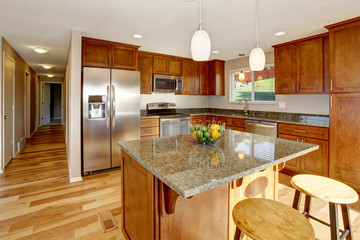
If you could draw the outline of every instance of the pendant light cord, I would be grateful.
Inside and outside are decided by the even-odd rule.
[[[259,45],[259,28],[258,30],[259,26],[259,5],[258,0],[256,0],[255,19],[256,17],[255,21],[256,27],[256,46],[258,49]]]
[[[199,0],[199,6],[200,4],[199,8],[200,14],[199,13],[200,17],[199,26],[199,30],[202,30],[202,0]]]

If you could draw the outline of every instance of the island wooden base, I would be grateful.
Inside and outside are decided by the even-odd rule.
[[[243,199],[257,197],[277,200],[278,196],[278,172],[283,166],[276,166],[248,176],[238,180],[201,193],[189,198],[183,198],[155,177],[148,171],[123,151],[122,152],[122,205],[123,211],[122,228],[125,238],[133,240],[189,240],[193,239],[200,240],[215,240],[234,239],[234,236],[236,227],[232,219],[232,210],[236,203]]]

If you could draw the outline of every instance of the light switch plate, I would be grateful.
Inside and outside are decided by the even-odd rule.
[[[279,102],[279,108],[281,108],[285,109],[286,107],[286,103],[284,102]]]

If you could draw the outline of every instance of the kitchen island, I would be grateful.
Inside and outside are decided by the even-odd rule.
[[[317,145],[297,142],[237,131],[227,130],[224,136],[213,145],[199,145],[196,139],[190,134],[171,137],[146,139],[118,143],[122,150],[122,206],[123,212],[122,227],[125,237],[132,240],[143,239],[165,240],[190,239],[233,239],[236,227],[232,220],[231,212],[234,205],[242,199],[256,197],[277,199],[278,173],[286,161],[318,149]]]

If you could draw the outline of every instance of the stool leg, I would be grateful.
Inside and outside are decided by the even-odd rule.
[[[348,230],[349,232],[346,237],[345,239],[348,240],[352,240],[354,239],[353,236],[351,224],[349,208],[347,204],[341,204],[342,213],[344,226],[344,231]]]
[[[301,194],[300,191],[296,190],[293,202],[293,206],[292,207],[297,210],[299,210],[301,198]]]
[[[338,210],[337,205],[338,204],[329,202],[330,221],[331,239],[332,240],[339,240],[340,238],[339,234],[338,217]]]
[[[239,228],[236,228],[235,237],[234,235],[234,240],[242,240],[244,235],[240,230]]]
[[[311,202],[311,197],[307,195],[306,196],[304,209],[304,213],[303,213],[306,218],[309,218],[310,214]]]

